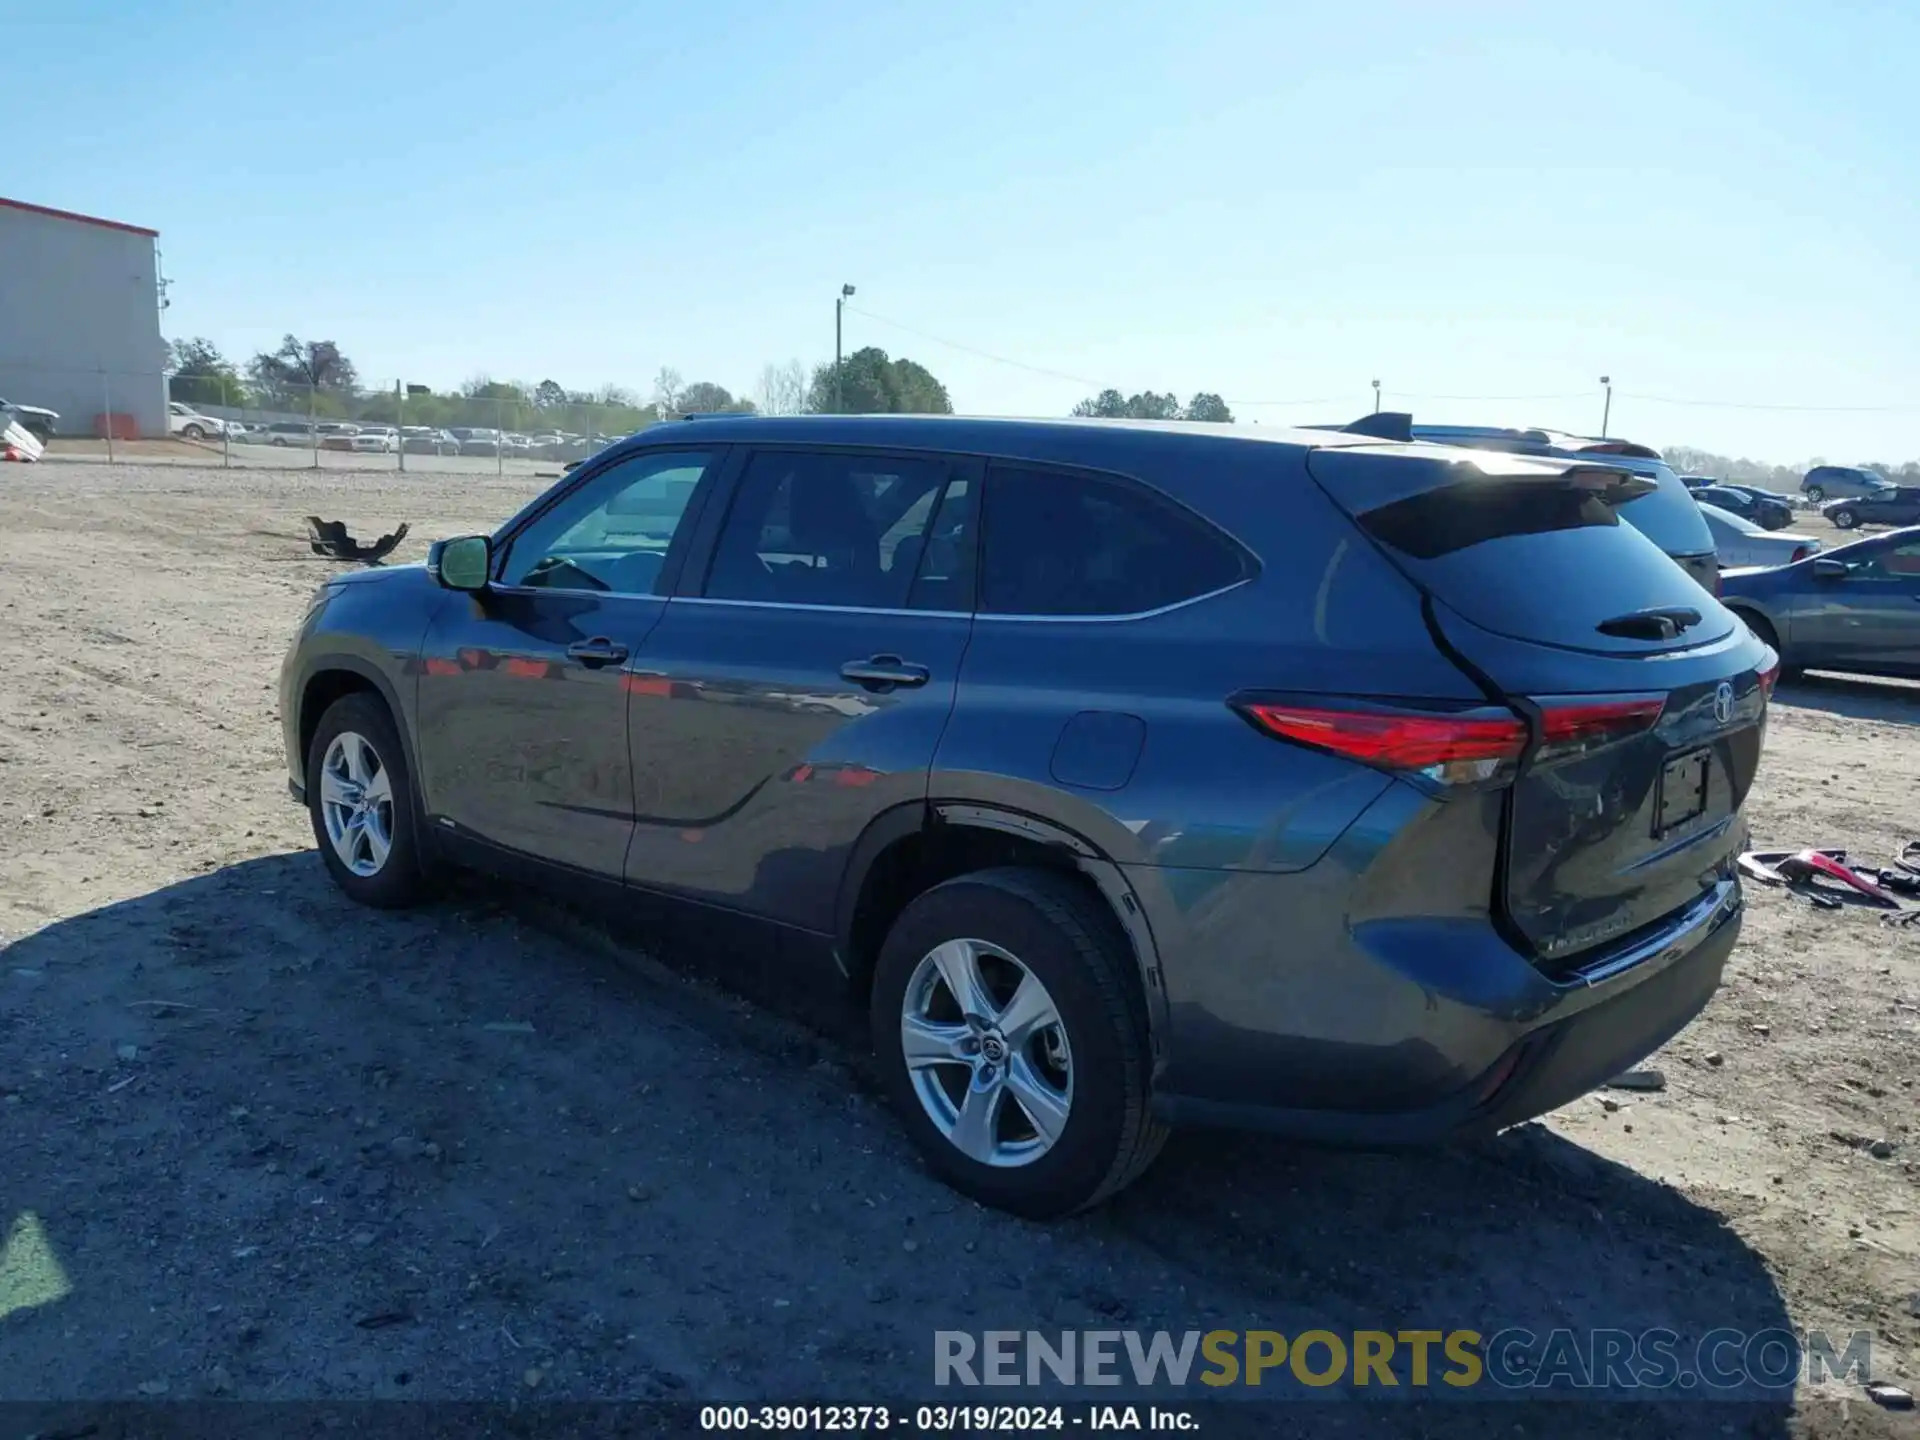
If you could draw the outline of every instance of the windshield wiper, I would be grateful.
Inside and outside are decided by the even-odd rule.
[[[1702,616],[1698,610],[1684,607],[1652,608],[1616,617],[1600,622],[1596,627],[1599,632],[1617,638],[1653,640],[1670,640],[1678,638],[1681,633],[1701,622]]]

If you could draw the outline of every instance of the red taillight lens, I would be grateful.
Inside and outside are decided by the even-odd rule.
[[[1559,758],[1596,749],[1653,729],[1665,709],[1665,695],[1638,695],[1606,698],[1577,697],[1545,698],[1538,701],[1541,717],[1541,736],[1538,757]]]
[[[1770,700],[1778,680],[1781,667],[1780,658],[1776,653],[1766,666],[1758,671],[1758,680],[1763,698]]]
[[[1804,545],[1800,545],[1795,548],[1791,554],[1789,563],[1798,563],[1807,557],[1810,552],[1808,547]]]
[[[1396,771],[1419,772],[1440,783],[1472,783],[1493,779],[1519,758],[1528,740],[1527,726],[1516,714],[1491,708],[1444,714],[1385,707],[1368,708],[1251,701],[1236,708],[1266,733],[1370,765]]]

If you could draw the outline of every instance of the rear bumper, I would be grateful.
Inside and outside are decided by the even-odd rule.
[[[1488,1135],[1563,1105],[1645,1058],[1695,1018],[1714,994],[1741,926],[1739,881],[1723,880],[1667,925],[1557,983],[1541,976],[1490,933],[1477,962],[1442,935],[1432,936],[1431,949],[1446,953],[1422,981],[1379,967],[1372,976],[1372,1014],[1388,1020],[1360,1038],[1248,1031],[1174,1001],[1163,1085],[1155,1092],[1154,1113],[1168,1123],[1265,1131],[1328,1143],[1373,1146],[1418,1146]],[[1337,1089],[1301,1083],[1299,1076],[1332,1065],[1342,1074]],[[1462,964],[1476,965],[1482,984],[1459,984]],[[1352,1003],[1363,999],[1350,984],[1335,983]],[[1442,974],[1454,977],[1447,995],[1432,980]],[[1214,1047],[1196,1057],[1194,1045]]]

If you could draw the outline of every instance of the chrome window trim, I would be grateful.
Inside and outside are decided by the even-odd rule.
[[[1007,614],[979,611],[970,612],[867,606],[814,604],[710,597],[672,596],[672,603],[758,609],[816,611],[825,613],[958,618],[997,622],[1091,624],[1123,623],[1154,618],[1224,595],[1253,582],[1256,576],[1247,576],[1228,585],[1147,611],[1110,615]],[[605,594],[610,592],[575,592],[539,591],[543,593]]]

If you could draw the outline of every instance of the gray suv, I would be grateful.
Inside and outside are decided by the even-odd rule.
[[[523,876],[608,901],[667,940],[724,947],[802,987],[859,1004],[903,1125],[938,1174],[980,1201],[1039,1217],[1098,1203],[1147,1167],[1170,1124],[1230,1124],[1356,1144],[1428,1143],[1489,1133],[1564,1103],[1663,1044],[1713,993],[1741,922],[1736,867],[1776,661],[1771,651],[1619,515],[1654,486],[1610,466],[1334,434],[1172,423],[724,416],[659,424],[589,460],[493,533],[437,542],[425,564],[341,573],[316,593],[282,670],[282,710],[291,780],[335,883],[375,907],[416,902],[450,866]]]
[[[1877,472],[1867,468],[1824,465],[1813,467],[1803,478],[1800,489],[1815,503],[1820,504],[1829,499],[1846,498],[1864,498],[1890,488],[1892,484]]]

